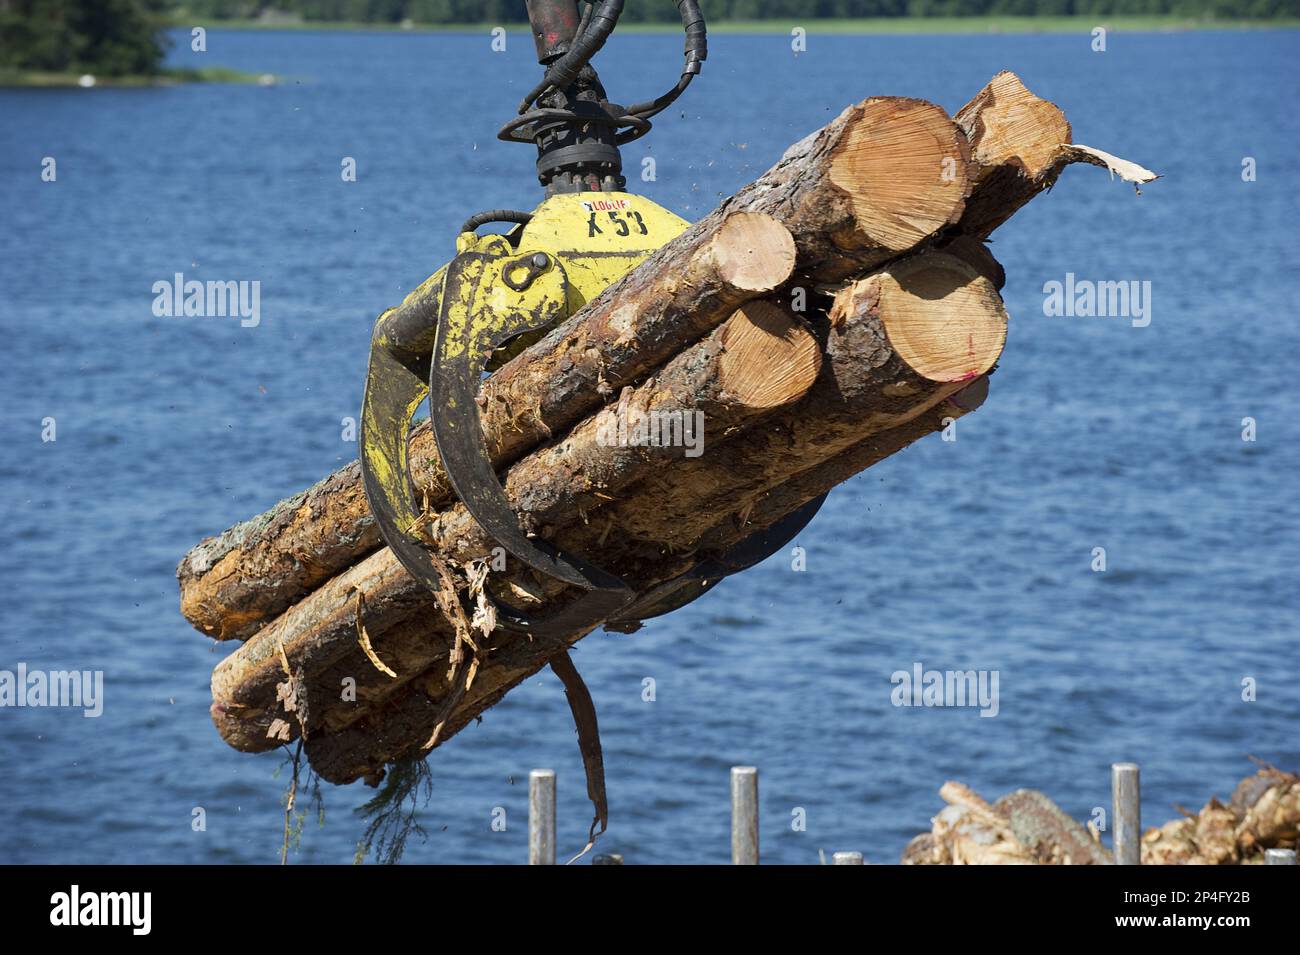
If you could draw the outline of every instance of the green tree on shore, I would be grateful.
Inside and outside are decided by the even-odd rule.
[[[159,74],[165,50],[165,40],[160,31],[160,12],[171,5],[164,0],[0,0],[0,67],[26,71],[65,73],[88,73],[110,77]]]
[[[159,29],[165,17],[225,19],[288,15],[310,22],[344,21],[394,24],[408,20],[421,24],[460,23],[516,23],[526,21],[524,0],[0,0],[0,69],[62,73],[90,73],[106,77],[147,76],[159,74],[168,39]],[[911,16],[1062,15],[1112,16],[1137,15],[1263,19],[1300,17],[1300,0],[701,0],[706,16],[715,21],[729,19],[811,21],[826,17],[846,18]],[[625,0],[625,22],[672,21],[678,14],[671,0]]]
[[[1300,0],[700,0],[705,16],[712,20],[765,20],[812,21],[823,18],[873,18],[907,16],[1053,16],[1086,15],[1090,16],[1161,15],[1247,19],[1300,16]],[[525,0],[169,0],[169,7],[192,16],[219,18],[257,18],[265,14],[286,14],[310,22],[361,22],[394,24],[406,20],[424,24],[459,23],[517,23],[526,21]],[[622,19],[626,22],[672,22],[679,16],[672,0],[626,0]]]

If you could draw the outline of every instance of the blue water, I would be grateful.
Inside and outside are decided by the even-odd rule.
[[[603,846],[635,863],[727,861],[729,766],[760,765],[765,860],[807,864],[822,850],[855,848],[889,863],[939,808],[938,786],[958,778],[991,798],[1021,785],[1043,789],[1077,818],[1108,802],[1108,764],[1124,758],[1141,762],[1148,824],[1228,793],[1254,755],[1294,769],[1300,762],[1296,571],[1300,429],[1296,398],[1300,114],[1294,111],[1300,32],[1111,35],[1107,53],[1092,53],[1087,36],[813,37],[797,58],[782,37],[717,36],[703,81],[624,159],[634,172],[653,154],[659,177],[642,191],[685,217],[700,216],[844,105],[874,93],[908,94],[955,109],[1002,68],[1066,109],[1077,138],[1163,172],[1141,198],[1100,170],[1078,166],[996,235],[995,252],[1007,268],[1011,339],[985,408],[960,422],[955,444],[931,438],[841,487],[802,536],[807,572],[780,555],[635,636],[592,635],[575,654],[600,707],[613,821]],[[4,334],[0,517],[0,668],[104,669],[104,716],[54,709],[0,709],[0,862],[271,862],[280,847],[281,757],[239,755],[221,742],[207,719],[209,673],[224,653],[179,617],[173,567],[190,545],[298,490],[356,455],[340,437],[340,419],[358,411],[371,320],[451,255],[455,226],[482,207],[530,207],[538,199],[529,150],[496,143],[493,134],[536,75],[526,36],[493,54],[486,36],[209,32],[209,52],[174,59],[287,75],[282,85],[0,92],[0,305]],[[525,859],[527,770],[550,765],[560,773],[561,850],[581,847],[590,809],[560,684],[548,673],[532,680],[432,757],[435,792],[406,861],[515,862]],[[920,661],[928,668],[999,670],[1000,713],[892,707],[890,674]],[[261,322],[154,318],[152,284],[174,275],[262,282]],[[1042,285],[1070,271],[1082,278],[1152,282],[1152,323],[1044,317]],[[618,36],[600,63],[612,96],[638,100],[671,83],[681,52],[677,37]],[[299,861],[350,862],[361,825],[351,812],[370,792],[326,786],[326,825],[306,824]],[[1090,572],[1093,547],[1107,548],[1108,572]],[[357,159],[359,181],[341,182],[343,156]],[[44,156],[57,159],[57,182],[40,181]],[[1258,181],[1242,182],[1242,157],[1256,158]],[[1258,700],[1241,701],[1242,678],[1257,680]],[[1258,441],[1240,439],[1245,416],[1257,419]],[[507,809],[507,831],[490,831],[496,806]],[[57,442],[40,440],[45,417],[57,420]],[[657,681],[657,701],[641,702],[644,678]],[[806,833],[789,825],[796,806],[807,811]],[[193,808],[206,810],[207,831],[191,830]]]

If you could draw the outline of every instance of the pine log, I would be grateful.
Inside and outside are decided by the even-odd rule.
[[[385,549],[311,593],[218,666],[213,678],[214,716],[228,741],[242,749],[262,749],[275,745],[278,734],[266,735],[275,716],[276,686],[286,678],[280,648],[293,671],[303,666],[317,695],[300,701],[315,718],[338,699],[343,677],[354,677],[360,701],[391,691],[448,653],[450,628],[438,639],[418,639],[390,650],[385,635],[395,617],[431,618],[431,630],[447,622],[428,610],[432,597],[410,579]],[[624,419],[674,421],[686,415],[703,416],[697,436],[734,431],[804,395],[815,382],[823,359],[816,340],[797,318],[772,303],[757,301],[742,307],[706,340],[680,354],[643,385],[625,390],[616,407]],[[538,529],[578,521],[626,487],[684,454],[684,447],[623,443],[608,410],[586,420],[565,437],[512,466],[504,486],[525,525]],[[429,532],[442,555],[463,564],[491,553],[495,544],[459,504],[437,517]],[[383,669],[369,664],[355,642],[359,617],[375,647],[383,647]],[[528,574],[518,574],[507,597],[513,603],[535,598]],[[352,654],[339,679],[321,675],[337,654]]]
[[[801,402],[703,455],[653,473],[623,498],[607,505],[587,529],[575,529],[573,546],[581,553],[591,551],[608,527],[627,541],[648,541],[651,565],[662,550],[689,551],[720,514],[737,511],[752,496],[857,444],[864,436],[894,428],[990,371],[1003,351],[1008,320],[994,285],[966,262],[944,253],[928,253],[900,261],[843,289],[830,306],[826,334],[826,362],[821,379]],[[640,567],[625,560],[619,570],[635,578],[643,573]]]
[[[490,378],[482,390],[481,417],[490,454],[498,467],[506,466],[555,433],[561,433],[602,401],[609,388],[647,375],[683,347],[715,329],[738,305],[782,286],[793,273],[795,250],[790,233],[774,219],[760,214],[740,213],[724,217],[672,244],[657,266],[645,265],[538,345],[512,360]],[[266,621],[382,543],[364,495],[359,464],[352,463],[309,490],[193,549],[178,567],[183,614],[201,631],[219,639],[247,639]],[[412,476],[422,496],[436,507],[452,499],[452,490],[427,424],[413,432],[410,449]],[[424,283],[400,308],[418,308],[426,303],[432,283]]]
[[[981,378],[902,425],[869,437],[847,451],[800,474],[758,497],[749,512],[727,514],[702,537],[696,556],[708,557],[722,552],[750,534],[763,529],[865,469],[978,408],[987,394],[987,378]],[[381,775],[385,765],[403,757],[418,755],[431,735],[443,700],[441,673],[435,667],[378,706],[359,708],[335,729],[307,739],[307,753],[315,771],[328,781],[346,784],[362,778],[375,782]],[[449,738],[496,703],[515,686],[537,673],[545,664],[545,654],[530,654],[524,645],[508,646],[509,657],[495,659],[475,684],[474,693],[451,717],[440,739]],[[394,647],[411,642],[411,622],[396,623],[389,637]]]
[[[1029,94],[1012,74],[1001,74],[952,121],[928,103],[892,98],[867,100],[792,148],[775,167],[489,379],[483,390],[485,432],[520,517],[539,535],[616,571],[643,589],[662,583],[978,405],[1004,340],[1006,319],[996,292],[1004,280],[981,240],[1075,161],[1101,165],[1136,185],[1156,177],[1148,169],[1071,142],[1059,110]],[[291,501],[196,548],[179,567],[185,613],[204,633],[250,641],[214,671],[213,720],[231,745],[256,752],[307,730],[307,754],[323,777],[336,783],[377,776],[391,759],[423,754],[465,726],[582,633],[548,645],[498,631],[485,640],[476,681],[453,701],[447,674],[459,622],[412,582],[374,533],[355,463]],[[836,295],[834,306],[816,309],[811,323],[826,347],[821,371],[802,399],[781,404],[781,385],[757,385],[725,410],[736,423],[709,426],[702,459],[610,455],[595,435],[619,410],[707,406],[711,392],[684,391],[662,406],[653,395],[655,379],[709,341],[738,304],[754,319],[761,298],[788,308],[793,291]],[[438,550],[466,577],[480,577],[493,544],[452,498],[426,429],[412,436],[413,476],[442,514],[430,528]],[[486,575],[485,593],[535,607],[560,607],[573,593],[509,564]],[[714,240],[738,223],[756,223],[775,240],[725,242],[741,255],[720,254]],[[774,276],[779,258],[785,278],[746,282],[755,271]],[[355,702],[341,699],[344,682],[357,684]],[[428,283],[401,307],[419,305]]]
[[[571,527],[562,542],[582,554],[604,546],[602,557],[629,579],[656,583],[681,571],[692,557],[709,557],[764,528],[861,471],[980,406],[987,395],[987,379],[1005,340],[1006,317],[991,281],[964,262],[939,252],[904,262],[843,290],[830,311],[831,336],[821,379],[803,400],[705,455],[650,476],[584,525]],[[323,738],[307,742],[313,763],[325,778],[350,780],[374,773],[385,762],[430,736],[441,698],[432,674],[433,694],[414,692],[367,716],[362,708],[351,707]],[[454,714],[443,735],[449,736],[545,664],[548,650],[513,653],[510,667],[496,657],[480,678],[482,695]],[[918,363],[935,370],[939,380],[917,375],[891,348],[891,335],[901,340]],[[410,646],[413,636],[402,623],[387,634],[390,647]],[[323,682],[333,687],[344,675],[340,669]],[[944,342],[964,345],[946,358]],[[946,334],[919,335],[916,330],[943,328]],[[635,503],[654,501],[652,516]]]
[[[877,97],[849,108],[828,126],[791,147],[773,169],[723,203],[714,215],[737,209],[770,214],[788,226],[799,250],[798,273],[815,283],[832,284],[879,267],[960,220],[969,190],[969,148],[964,134],[940,108],[925,101],[899,97]]]
[[[1031,94],[1013,73],[1001,73],[959,112],[956,154],[952,153],[951,131],[929,105],[912,100],[876,99],[850,109],[829,126],[793,147],[778,165],[655,258],[660,281],[668,283],[682,247],[700,248],[711,228],[722,229],[728,213],[740,209],[769,212],[794,229],[794,244],[770,230],[751,228],[751,243],[722,240],[718,259],[704,253],[704,261],[741,262],[739,286],[756,288],[765,282],[745,281],[744,272],[768,257],[788,263],[797,243],[800,275],[835,276],[877,259],[889,246],[914,241],[944,218],[941,209],[952,199],[949,220],[960,212],[958,224],[941,230],[940,245],[958,255],[957,242],[984,237],[1057,179],[1064,166],[1077,161],[1099,165],[1137,185],[1157,178],[1149,170],[1089,147],[1070,144],[1070,127],[1056,106]],[[285,608],[381,545],[354,462],[302,493],[194,548],[178,566],[183,612],[199,630],[219,639],[246,639]],[[604,322],[631,298],[648,264],[566,326],[553,361],[545,361],[549,344],[535,346],[488,381],[485,430],[497,464],[503,467],[591,411],[608,393],[652,371],[679,334],[688,337],[726,314],[718,313],[703,321],[691,313],[661,316],[658,340],[632,346],[621,335],[623,322]],[[909,201],[880,183],[893,177],[895,160],[910,169],[940,167],[949,192],[916,207],[940,212],[894,216]],[[412,472],[418,487],[437,506],[448,500],[448,485],[426,426],[412,435]],[[842,222],[844,207],[864,210],[862,226]],[[836,171],[803,181],[800,173],[814,168]],[[402,307],[427,299],[429,282]],[[739,259],[724,250],[742,248],[751,254]],[[925,192],[925,182],[901,190]],[[964,204],[955,194],[971,190]],[[869,143],[873,136],[890,144]]]
[[[765,529],[800,507],[928,435],[943,431],[958,419],[979,409],[987,399],[990,379],[984,375],[934,405],[925,408],[909,420],[870,436],[830,459],[798,473],[779,484],[738,498],[739,508],[733,517],[709,529],[699,539],[698,552],[707,554],[721,551],[740,536]]]
[[[1080,162],[1101,166],[1138,187],[1159,177],[1142,167],[1086,146],[1072,144],[1072,127],[1058,106],[1031,93],[1013,72],[1001,72],[954,117],[969,141],[971,191],[956,231],[984,239],[1042,191],[1052,188],[1067,165]]]
[[[850,107],[830,124],[792,147],[772,169],[733,197],[555,331],[500,369],[484,386],[484,431],[495,462],[502,468],[583,418],[619,389],[644,377],[682,348],[709,333],[737,306],[781,286],[794,274],[821,283],[861,274],[894,258],[958,220],[968,191],[967,147],[963,133],[937,106],[914,99],[881,97]],[[359,466],[354,462],[315,487],[195,548],[178,566],[183,614],[201,631],[218,639],[247,639],[276,614],[381,545],[361,489]],[[437,506],[450,499],[450,489],[427,428],[413,435],[410,466],[418,487]],[[413,308],[428,299],[428,282],[402,305]]]
[[[1031,93],[1014,73],[1001,72],[954,116],[970,142],[972,191],[961,219],[960,230],[972,235],[987,236],[1035,196],[1055,183],[1063,166],[1056,164],[1058,146],[1072,142],[1071,126],[1058,106]]]
[[[788,476],[854,447],[873,432],[907,422],[988,371],[1001,353],[1006,318],[992,284],[964,262],[946,254],[932,253],[873,276],[843,291],[826,322],[827,346],[821,374],[807,396],[719,445],[707,443],[702,457],[665,461],[612,503],[595,501],[591,518],[555,529],[575,508],[554,509],[535,523],[540,532],[646,586],[667,579],[689,567],[692,540],[719,520],[736,514],[741,490],[756,495]],[[425,672],[449,654],[450,631],[385,549],[311,595],[221,664],[214,675],[214,718],[227,741],[241,749],[263,749],[275,744],[265,736],[273,719],[291,735],[296,730],[276,707],[275,685],[285,679],[277,656],[280,643],[312,693],[308,725],[335,734],[418,674],[423,676],[422,693],[441,700],[439,674]],[[465,701],[465,713],[491,700],[544,663],[555,647],[496,646]],[[435,531],[446,555],[462,563],[482,556],[492,545],[453,507]],[[374,651],[402,680],[382,676],[356,647],[353,588],[365,592],[363,615]],[[506,486],[518,506],[530,484],[545,485],[547,474],[563,473],[560,459],[529,469],[527,480],[517,480],[514,468]],[[515,603],[532,592],[544,602],[558,596],[519,575],[503,575]],[[339,702],[339,688],[346,679],[357,681],[360,704]],[[364,732],[383,738],[405,739],[386,723],[382,732],[371,725]],[[448,734],[463,725],[459,708],[448,726]],[[936,321],[933,312],[952,309],[946,325]],[[910,367],[896,347],[925,372]]]

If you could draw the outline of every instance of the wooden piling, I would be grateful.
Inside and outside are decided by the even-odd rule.
[[[758,772],[757,767],[747,766],[732,767],[731,775],[732,824],[731,831],[733,865],[759,865]]]
[[[556,772],[550,769],[536,769],[531,771],[529,778],[529,865],[556,865]]]
[[[1116,763],[1112,765],[1113,831],[1113,852],[1115,865],[1141,865],[1140,840],[1141,834],[1139,766],[1134,763]]]

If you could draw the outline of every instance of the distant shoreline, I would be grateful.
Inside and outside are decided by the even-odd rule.
[[[1014,16],[924,17],[905,16],[892,18],[723,21],[709,24],[710,31],[717,34],[787,35],[796,27],[803,27],[811,35],[1014,35],[1087,33],[1099,25],[1115,32],[1184,32],[1264,30],[1292,30],[1300,28],[1300,19],[1249,20],[1193,18],[1173,16]],[[247,73],[222,67],[164,69],[159,74],[112,77],[93,74],[93,82],[86,82],[86,73],[33,71],[0,68],[0,88],[152,88],[194,83],[260,84],[273,86],[279,79],[269,74]],[[165,28],[189,30],[197,26],[215,30],[274,32],[340,32],[430,34],[488,34],[495,26],[488,23],[436,24],[406,24],[336,21],[217,19],[171,15],[164,21]],[[679,33],[681,27],[672,23],[627,23],[618,28],[625,33]],[[526,23],[503,24],[509,33],[529,33]]]
[[[278,81],[272,74],[254,74],[221,67],[199,69],[177,68],[164,70],[152,75],[102,76],[96,74],[77,72],[58,72],[0,69],[0,88],[37,88],[56,89],[79,88],[152,88],[194,83],[257,84],[271,85]]]
[[[1011,34],[1087,32],[1098,25],[1117,32],[1161,32],[1292,29],[1300,27],[1300,19],[1244,20],[1206,19],[1156,15],[1148,16],[1048,16],[898,17],[894,18],[724,21],[709,24],[710,32],[725,34],[788,34],[797,26],[805,28],[809,34]],[[409,24],[282,20],[222,20],[199,18],[172,17],[169,21],[172,27],[241,30],[430,33],[488,33],[495,25],[486,22],[463,24]],[[629,23],[619,25],[620,32],[679,33],[681,26],[671,23]],[[528,33],[527,23],[504,24],[509,32]]]

